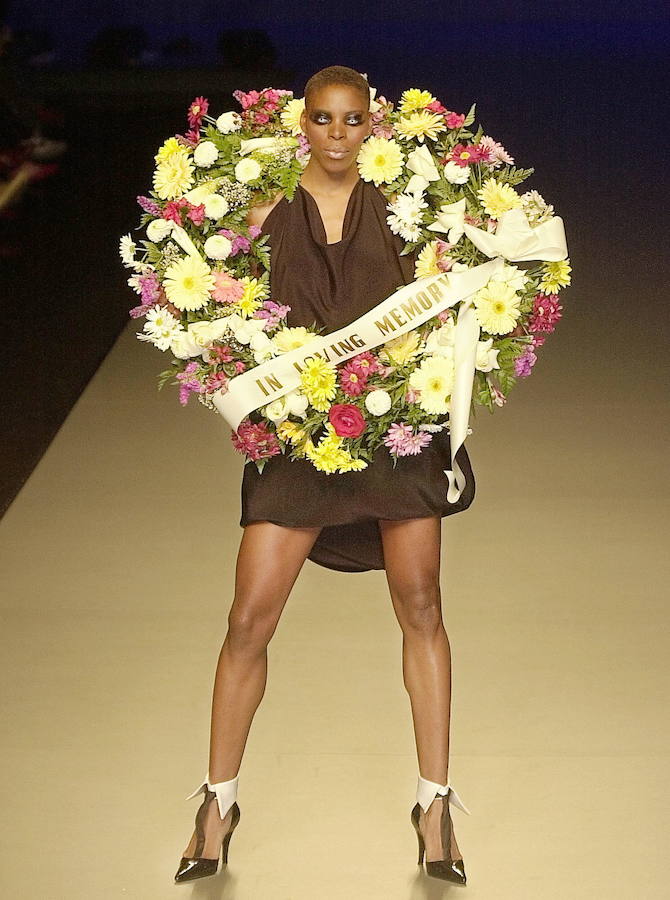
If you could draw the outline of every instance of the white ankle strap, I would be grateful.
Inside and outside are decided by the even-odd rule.
[[[469,815],[471,813],[465,806],[454,788],[448,783],[444,785],[425,779],[419,774],[417,785],[417,793],[416,797],[417,801],[426,813],[436,795],[448,796],[448,802],[454,805]]]
[[[239,774],[230,780],[216,783],[209,782],[209,772],[206,777],[195,791],[185,798],[187,800],[191,799],[207,789],[214,792],[216,795],[220,818],[223,819],[236,800],[238,791]]]

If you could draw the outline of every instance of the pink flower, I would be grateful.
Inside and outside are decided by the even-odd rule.
[[[226,393],[228,388],[229,379],[223,371],[209,376],[205,383],[205,388],[208,393],[213,393],[217,390],[221,390],[223,394]]]
[[[262,232],[261,226],[255,225],[250,225],[248,228],[249,236],[253,239],[257,238]]]
[[[253,317],[258,318],[266,319],[264,327],[265,331],[274,328],[279,324],[281,320],[285,318],[291,307],[287,305],[280,305],[271,300],[267,300],[263,302],[262,307],[254,311]]]
[[[366,378],[370,375],[379,372],[382,367],[376,357],[369,351],[364,351],[351,359],[348,364],[351,369]]]
[[[490,384],[490,389],[493,396],[494,403],[500,407],[502,407],[506,402],[506,397],[494,384]]]
[[[449,112],[447,110],[439,101],[436,100],[426,106],[426,109],[431,111],[431,112],[440,114]]]
[[[389,448],[390,453],[397,456],[418,455],[422,450],[426,446],[432,441],[433,433],[417,431],[415,435],[411,425],[404,423],[393,423],[389,428],[383,440],[384,445]]]
[[[246,370],[246,365],[243,361],[239,360],[237,360],[234,364],[236,372],[236,374],[240,374]]]
[[[266,124],[270,121],[270,116],[265,113],[257,112],[255,115],[255,122],[258,124]]]
[[[534,298],[533,309],[529,325],[529,330],[533,332],[553,332],[555,329],[555,325],[562,317],[560,310],[562,310],[557,294],[549,294],[537,293]]]
[[[201,204],[196,206],[191,204],[187,216],[197,226],[201,226],[203,223],[205,215],[205,205]]]
[[[452,315],[450,309],[446,309],[437,314],[437,317],[442,324],[443,324],[452,320]]]
[[[245,93],[240,90],[235,90],[233,93],[234,98],[238,100],[244,110],[248,109],[259,101],[260,97],[260,93],[254,90],[247,93]]]
[[[223,303],[234,303],[241,298],[244,292],[244,285],[227,272],[214,272],[215,287],[212,291],[212,296],[216,302]]]
[[[294,156],[298,159],[310,152],[311,145],[308,140],[304,134],[301,133],[297,135],[299,146]]]
[[[281,453],[281,447],[275,434],[268,430],[268,426],[264,423],[256,424],[245,418],[236,431],[231,432],[231,439],[236,450],[243,453],[251,460],[257,460],[274,456]]]
[[[151,198],[144,196],[137,196],[136,198],[137,202],[144,211],[154,216],[160,217],[162,213],[161,207]]]
[[[183,197],[177,200],[168,201],[163,209],[162,216],[165,220],[172,221],[179,225],[182,225],[182,218],[181,211],[184,207],[190,205]]]
[[[193,100],[188,109],[187,116],[189,125],[192,129],[199,128],[203,117],[207,113],[209,105],[208,100],[201,96],[199,96]]]
[[[251,243],[248,238],[229,229],[219,229],[216,233],[224,236],[231,240],[231,244],[232,244],[230,256],[234,256],[239,252],[247,253],[251,248]]]
[[[193,361],[186,366],[183,372],[176,375],[176,379],[181,382],[179,394],[179,401],[182,405],[186,405],[192,392],[201,393],[205,392],[205,386],[195,377],[190,377],[197,371],[199,367],[197,362]]]
[[[227,363],[232,361],[233,355],[231,348],[226,345],[217,345],[212,347],[210,352],[214,355],[216,361]]]
[[[546,339],[544,335],[537,335],[533,334],[532,337],[532,347],[544,345]]]
[[[329,422],[332,424],[336,434],[341,437],[350,437],[355,438],[360,436],[365,430],[367,426],[366,421],[359,408],[352,404],[333,404],[329,411]]]
[[[461,127],[465,120],[465,114],[458,114],[454,112],[448,112],[445,118],[445,122],[448,128],[452,129],[456,129]]]
[[[419,392],[411,388],[408,388],[405,394],[405,398],[404,399],[406,403],[416,403],[419,397]]]
[[[183,137],[189,145],[194,147],[199,143],[200,139],[200,134],[199,129],[194,129],[187,131]]]
[[[482,149],[475,145],[467,145],[459,142],[453,149],[447,158],[462,167],[468,166],[482,161]]]
[[[339,370],[339,375],[340,385],[344,393],[350,396],[357,396],[361,394],[365,388],[367,380],[367,376],[358,369],[354,368],[349,362]]]

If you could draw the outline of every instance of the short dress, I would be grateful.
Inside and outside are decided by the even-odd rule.
[[[322,567],[345,572],[358,572],[385,568],[379,519],[394,520],[451,515],[469,508],[475,496],[475,480],[464,444],[455,457],[467,481],[459,499],[453,504],[447,501],[448,480],[443,470],[451,468],[449,432],[445,429],[433,434],[431,443],[418,454],[397,458],[396,466],[386,447],[378,448],[365,470],[328,474],[317,470],[308,459],[291,460],[284,453],[267,459],[260,474],[252,460],[245,464],[241,490],[241,527],[257,521],[268,521],[288,527],[322,527],[308,558]],[[270,236],[271,258],[270,284],[272,300],[291,307],[286,319],[287,326],[325,327],[328,333],[350,324],[400,287],[414,281],[415,254],[400,255],[405,241],[391,231],[386,221],[386,198],[374,184],[359,178],[348,200],[341,241],[329,244],[317,203],[310,193],[299,184],[290,202],[285,195],[266,217],[261,231]]]

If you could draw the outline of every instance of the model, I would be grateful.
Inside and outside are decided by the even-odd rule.
[[[465,885],[466,877],[450,814],[450,804],[468,812],[448,780],[451,681],[450,647],[441,614],[440,573],[441,517],[466,509],[474,499],[475,482],[464,446],[456,454],[467,481],[458,503],[447,503],[445,469],[450,463],[449,433],[445,428],[418,455],[402,458],[395,467],[387,450],[381,447],[365,470],[342,475],[326,475],[305,459],[290,460],[284,453],[268,459],[262,473],[253,464],[245,466],[242,487],[242,538],[237,561],[234,599],[228,618],[228,629],[219,657],[213,693],[208,773],[189,799],[203,793],[193,832],[174,879],[180,883],[216,873],[220,856],[226,864],[230,839],[241,818],[236,799],[241,761],[253,717],[264,694],[267,674],[267,646],[306,557],[327,568],[350,572],[384,568],[395,613],[403,633],[402,663],[404,683],[410,698],[418,761],[417,796],[410,816],[418,838],[419,861],[431,876]],[[269,204],[252,208],[247,221],[271,236],[271,295],[290,305],[288,326],[325,326],[328,333],[358,318],[400,286],[414,281],[415,255],[399,256],[405,242],[386,225],[386,198],[373,183],[361,180],[356,162],[360,145],[372,132],[368,81],[353,69],[333,65],[314,74],[305,86],[301,126],[312,152],[291,203],[281,193]]]

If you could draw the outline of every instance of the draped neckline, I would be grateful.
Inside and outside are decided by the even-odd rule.
[[[351,227],[352,209],[355,198],[357,194],[364,182],[362,178],[359,178],[351,192],[346,207],[342,225],[342,236],[340,240],[335,242],[328,242],[324,221],[316,201],[309,191],[298,182],[297,187],[307,199],[307,205],[312,209],[313,215],[313,222],[321,239],[316,242],[326,247],[334,247],[342,245],[348,241],[352,231]],[[312,230],[316,241],[317,237],[313,227]]]

